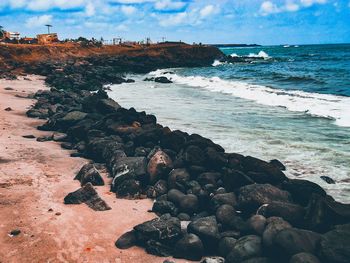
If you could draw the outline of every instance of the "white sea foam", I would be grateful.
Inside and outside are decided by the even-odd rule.
[[[218,60],[215,60],[212,65],[213,66],[215,67],[218,66],[225,64],[225,62],[222,62]]]
[[[262,58],[266,59],[270,57],[269,56],[266,52],[262,51],[261,50],[258,54],[252,53],[249,54],[248,57],[255,58]]]
[[[233,53],[229,56],[234,57],[240,57],[238,54],[234,53]]]
[[[302,112],[309,115],[327,118],[335,120],[335,124],[341,126],[350,127],[350,97],[332,95],[306,92],[302,91],[290,91],[279,89],[275,89],[260,85],[255,85],[238,81],[230,81],[221,79],[217,77],[207,78],[199,76],[191,76],[185,77],[174,74],[164,74],[175,83],[189,86],[202,88],[214,92],[218,92],[253,101],[260,104],[278,107],[283,107],[294,112]],[[152,75],[164,75],[162,70],[158,70],[150,73]]]

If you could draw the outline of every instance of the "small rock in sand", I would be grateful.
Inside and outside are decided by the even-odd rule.
[[[22,232],[18,229],[15,229],[10,232],[10,236],[16,236],[20,234]]]
[[[24,135],[21,137],[29,139],[32,139],[37,138],[33,135]]]
[[[14,110],[10,107],[8,107],[3,110],[7,111],[12,111]]]

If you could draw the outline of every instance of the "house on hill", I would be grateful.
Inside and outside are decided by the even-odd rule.
[[[38,43],[39,44],[43,45],[48,44],[59,42],[58,35],[55,33],[52,33],[48,34],[39,34],[37,35]]]
[[[20,38],[20,33],[18,32],[12,32],[4,31],[3,35],[4,39],[17,40],[21,39]]]

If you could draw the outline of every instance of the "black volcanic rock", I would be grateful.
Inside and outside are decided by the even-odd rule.
[[[219,238],[220,238],[219,233],[219,231],[217,223],[215,216],[211,216],[209,217],[205,217],[197,219],[193,221],[189,224],[187,229],[189,233],[192,233],[196,235],[201,239],[206,250],[213,251],[217,247]]]
[[[187,234],[179,240],[175,245],[174,252],[174,257],[177,258],[181,258],[196,261],[200,260],[204,254],[204,249],[203,244],[199,237],[194,234]]]
[[[77,180],[79,180],[82,186],[88,183],[90,183],[95,186],[100,185],[104,185],[104,181],[102,177],[99,172],[93,164],[85,164],[80,170],[79,172],[74,179]]]
[[[172,83],[174,83],[166,77],[162,76],[161,77],[157,77],[153,80],[156,82],[165,84]]]

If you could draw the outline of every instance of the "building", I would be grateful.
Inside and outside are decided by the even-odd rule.
[[[4,38],[6,39],[15,40],[19,40],[20,38],[20,33],[16,32],[11,32],[5,31],[4,34]]]
[[[52,43],[59,42],[58,35],[55,33],[52,33],[48,34],[41,34],[37,35],[38,43],[39,44],[43,45]]]

